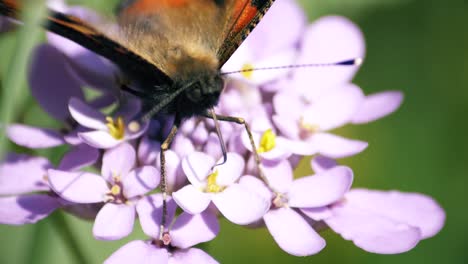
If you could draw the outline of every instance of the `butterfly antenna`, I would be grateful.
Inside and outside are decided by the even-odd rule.
[[[321,67],[344,66],[358,66],[362,64],[363,60],[362,58],[353,58],[355,59],[351,59],[332,63],[323,63],[301,64],[292,65],[276,66],[271,67],[249,68],[235,71],[225,72],[220,73],[220,75],[227,75],[239,73],[243,73],[257,71],[275,70],[288,69],[306,68],[313,67]]]
[[[212,119],[213,119],[215,126],[216,131],[220,144],[221,149],[223,154],[223,161],[220,163],[216,164],[212,167],[212,171],[215,167],[222,165],[226,163],[227,159],[227,152],[225,142],[222,135],[218,119],[216,114],[213,108],[209,111],[210,113]]]

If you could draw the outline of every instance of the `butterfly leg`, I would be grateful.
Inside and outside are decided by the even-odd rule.
[[[256,145],[254,141],[250,127],[246,121],[245,120],[245,119],[239,117],[227,116],[215,114],[214,116],[217,120],[236,123],[240,125],[243,125],[248,135],[255,161],[258,170],[259,176],[265,183],[268,187],[269,185],[268,179],[265,176],[263,171],[262,166],[261,160],[259,154],[258,154]],[[214,119],[211,113],[206,113],[204,116],[211,119]]]
[[[165,153],[169,148],[177,132],[180,125],[180,120],[176,117],[175,121],[171,130],[167,137],[161,145],[160,159],[161,169],[161,190],[163,197],[163,206],[161,223],[160,230],[160,240],[166,245],[170,244],[170,236],[165,232],[167,216],[167,187],[166,164]]]

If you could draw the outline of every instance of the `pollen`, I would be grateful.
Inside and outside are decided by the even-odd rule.
[[[113,119],[112,117],[107,117],[106,119],[107,123],[106,125],[109,130],[110,135],[116,139],[119,140],[123,139],[125,135],[125,124],[122,117],[118,117],[117,119]]]
[[[247,79],[252,79],[253,71],[254,66],[252,64],[248,63],[246,63],[246,65],[245,63],[241,69],[242,75]]]
[[[217,178],[219,174],[218,170],[215,170],[213,173],[208,176],[207,181],[207,185],[205,189],[205,192],[212,193],[217,193],[221,192],[224,188],[223,187],[218,185],[217,182]]]
[[[267,129],[263,134],[260,140],[259,148],[257,149],[258,153],[263,153],[271,151],[276,145],[276,135],[273,131],[272,129]]]
[[[120,195],[121,191],[121,187],[117,185],[113,185],[110,191],[110,193],[115,196],[116,196]]]

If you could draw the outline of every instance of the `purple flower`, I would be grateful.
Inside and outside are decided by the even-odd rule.
[[[150,166],[146,166],[134,169],[136,158],[135,151],[131,145],[125,143],[113,149],[107,150],[104,154],[102,164],[102,176],[87,172],[69,172],[49,169],[49,179],[51,187],[59,196],[68,201],[85,204],[94,203],[105,203],[97,215],[93,229],[94,236],[99,239],[108,240],[113,240],[122,238],[128,235],[132,230],[135,217],[135,205],[144,194],[156,188],[159,183],[159,173],[156,168]]]
[[[269,201],[256,193],[236,183],[244,169],[244,162],[241,156],[235,153],[228,153],[228,158],[226,163],[222,165],[214,167],[215,161],[212,157],[200,152],[194,152],[185,158],[182,162],[182,167],[190,183],[192,183],[173,193],[173,197],[177,204],[186,212],[192,214],[197,214],[205,211],[212,202],[223,215],[229,220],[234,223],[243,225],[251,223],[261,218],[269,207]]]
[[[139,123],[134,126],[130,122],[132,117],[136,115],[140,109],[140,102],[135,99],[129,99],[127,103],[119,108],[119,112],[115,114],[115,117],[106,116],[78,99],[72,98],[69,103],[69,110],[73,118],[81,125],[92,130],[85,132],[79,132],[78,135],[85,143],[96,148],[105,149],[113,148],[123,142],[135,139],[139,137],[146,131],[147,123],[142,126]]]
[[[308,222],[308,220],[303,218],[297,210],[298,209],[304,213],[307,210],[318,210],[340,200],[349,189],[351,185],[353,177],[352,171],[348,168],[343,166],[339,166],[315,175],[293,180],[293,171],[289,163],[285,160],[274,164],[264,164],[265,175],[269,182],[269,187],[253,176],[245,176],[241,178],[240,184],[250,189],[256,191],[272,201],[270,210],[262,217],[269,231],[278,245],[285,251],[292,255],[301,256],[316,254],[324,248],[325,242]]]
[[[398,191],[381,191],[361,189],[354,189],[347,193],[343,200],[330,206],[331,216],[325,219],[325,223],[333,230],[341,235],[345,239],[353,241],[355,245],[369,252],[381,254],[396,254],[408,251],[415,247],[419,241],[433,236],[441,230],[444,224],[445,218],[445,213],[441,207],[431,198],[425,195],[414,193],[405,193]]]
[[[9,154],[6,158],[0,165],[0,224],[19,225],[35,223],[46,217],[58,208],[62,206],[58,198],[51,193],[47,180],[47,170],[53,167],[47,159],[39,157],[33,157],[25,155]]]
[[[144,233],[155,239],[148,241],[133,241],[125,245],[108,258],[105,262],[106,264],[129,263],[179,263],[183,264],[188,263],[219,263],[202,250],[190,247],[200,243],[209,241],[215,238],[219,231],[219,224],[215,215],[207,210],[200,214],[191,215],[187,213],[183,213],[173,222],[176,209],[176,204],[169,196],[167,201],[168,213],[168,222],[174,223],[165,231],[164,235],[167,240],[163,241],[159,240],[162,209],[162,195],[156,194],[142,198],[137,207]]]

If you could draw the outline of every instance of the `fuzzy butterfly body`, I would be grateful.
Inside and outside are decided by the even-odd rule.
[[[129,80],[129,90],[142,99],[147,110],[154,114],[158,112],[177,113],[180,118],[203,114],[217,103],[223,88],[223,80],[220,74],[220,69],[256,25],[274,0],[125,0],[119,5],[117,17],[118,26],[117,30],[107,30],[105,26],[88,24],[78,18],[51,10],[45,23],[47,29],[72,40],[116,63]],[[0,13],[14,18],[18,10],[17,1],[3,0],[0,4]]]

